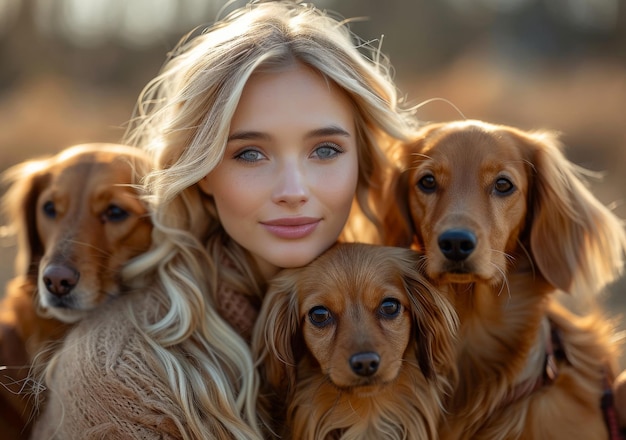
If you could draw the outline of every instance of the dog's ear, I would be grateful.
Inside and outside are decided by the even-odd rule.
[[[285,269],[272,281],[269,287],[253,332],[252,348],[257,360],[263,381],[268,385],[281,397],[287,396],[294,390],[296,379],[296,367],[299,356],[299,352],[303,347],[302,338],[298,316],[298,300],[296,292],[296,280],[301,269]]]
[[[399,144],[391,153],[392,161],[395,165],[385,191],[386,197],[382,199],[383,229],[383,245],[408,248],[414,245],[418,249],[423,249],[423,241],[420,230],[416,226],[410,207],[410,198],[414,189],[410,185],[411,170],[416,166],[416,160],[422,156],[420,152],[424,149],[427,138],[441,127],[441,124],[430,124],[419,131],[414,139],[406,143]]]
[[[459,324],[458,317],[452,305],[446,297],[432,285],[426,279],[417,269],[419,256],[414,252],[411,258],[414,262],[405,268],[403,278],[410,304],[412,317],[415,328],[414,340],[417,346],[417,352],[418,362],[422,371],[426,378],[434,380],[441,375],[447,376],[455,364],[455,342]]]
[[[6,170],[2,176],[3,186],[8,187],[2,199],[2,213],[10,229],[17,237],[17,248],[18,252],[15,262],[15,270],[18,275],[36,276],[37,265],[44,252],[43,245],[38,235],[36,219],[37,199],[49,179],[49,175],[45,172],[50,162],[45,159],[24,162]]]
[[[596,293],[618,277],[621,273],[626,245],[626,236],[622,222],[589,191],[581,177],[585,171],[567,160],[561,151],[562,147],[554,134],[545,132],[531,133],[526,141],[532,144],[533,156],[530,160],[533,166],[530,195],[532,206],[530,232],[531,253],[544,278],[554,286],[564,291],[588,296]]]
[[[382,201],[383,205],[383,223],[382,232],[384,245],[402,247],[410,247],[416,232],[414,229],[409,210],[409,191],[408,184],[409,172],[397,169],[392,174],[388,187],[387,193],[389,197]]]

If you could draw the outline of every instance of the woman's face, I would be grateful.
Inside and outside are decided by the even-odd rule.
[[[250,251],[267,278],[280,269],[306,265],[336,241],[347,219],[356,189],[358,176],[358,156],[353,108],[349,100],[336,86],[329,83],[318,73],[299,64],[279,72],[254,74],[247,83],[231,123],[228,143],[223,161],[200,182],[201,190],[214,197],[219,217],[227,233],[243,247]]]

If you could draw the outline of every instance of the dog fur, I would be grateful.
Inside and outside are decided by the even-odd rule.
[[[4,408],[1,426],[5,424],[24,432],[35,405],[29,397],[28,374],[35,358],[47,344],[61,339],[71,323],[83,318],[103,303],[120,295],[120,270],[127,261],[148,249],[152,229],[146,206],[140,199],[136,184],[149,167],[149,161],[140,150],[115,144],[85,144],[67,148],[55,156],[23,162],[7,170],[2,177],[7,189],[2,201],[5,217],[17,238],[16,275],[8,284],[0,305],[0,364],[6,368],[0,375],[0,397]]]
[[[336,245],[306,267],[284,270],[271,284],[256,325],[253,340],[253,349],[259,359],[262,375],[261,412],[269,427],[283,438],[303,439],[423,439],[435,437],[446,393],[450,391],[449,370],[453,360],[453,343],[457,322],[450,303],[426,282],[417,269],[418,255],[407,249],[353,243]],[[285,433],[275,431],[285,425]]]
[[[457,351],[458,384],[447,406],[447,416],[440,428],[442,439],[535,439],[608,438],[600,403],[605,381],[615,374],[618,353],[613,326],[593,305],[597,294],[621,273],[626,242],[622,222],[592,195],[582,179],[581,170],[566,159],[555,134],[548,132],[533,132],[477,121],[461,121],[426,125],[415,141],[397,150],[398,173],[390,185],[383,244],[412,247],[424,253],[422,265],[432,284],[449,295],[461,322]],[[588,307],[590,312],[579,316],[561,305],[557,299],[559,290]]]

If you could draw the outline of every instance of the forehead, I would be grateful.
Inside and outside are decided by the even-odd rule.
[[[448,165],[457,168],[479,167],[483,168],[491,166],[499,167],[503,164],[524,166],[529,155],[529,149],[519,137],[505,129],[489,129],[478,126],[460,126],[450,125],[434,131],[428,134],[423,141],[419,154],[411,154],[408,159],[414,164],[418,162],[428,163],[433,162],[442,165]]]
[[[342,258],[325,259],[321,258],[304,269],[298,284],[298,293],[301,300],[301,311],[305,311],[315,305],[324,304],[336,311],[340,310],[349,303],[366,303],[373,307],[379,304],[382,299],[389,296],[400,297],[404,289],[404,280],[398,253],[377,252],[364,258],[349,254],[341,255]]]
[[[132,166],[130,158],[126,158],[113,153],[103,152],[96,152],[98,153],[78,155],[65,158],[56,163],[52,164],[47,171],[51,185],[50,189],[62,187],[75,190],[101,184],[126,183],[131,183]]]
[[[316,71],[300,63],[296,63],[280,70],[262,71],[255,72],[249,79],[244,88],[231,122],[231,131],[239,129],[275,129],[289,127],[309,129],[313,126],[335,124],[345,125],[348,129],[353,130],[354,108],[345,91]]]

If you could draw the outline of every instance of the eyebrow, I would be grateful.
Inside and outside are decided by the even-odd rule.
[[[327,136],[336,136],[351,137],[350,133],[341,127],[334,125],[315,129],[306,133],[304,138],[313,138]],[[241,140],[247,140],[258,139],[269,140],[272,138],[267,133],[250,130],[248,131],[243,131],[235,132],[228,137],[228,141]]]

